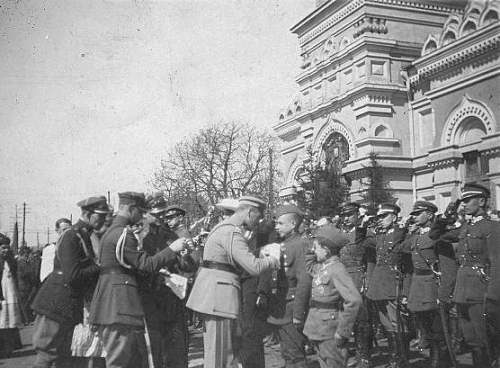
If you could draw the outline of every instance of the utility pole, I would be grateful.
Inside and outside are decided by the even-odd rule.
[[[274,198],[273,187],[273,178],[274,174],[273,165],[273,149],[269,148],[269,189],[268,207],[269,211],[271,211],[273,207]]]
[[[109,205],[110,203],[110,192],[108,189],[107,194],[107,201]]]
[[[23,202],[23,220],[22,237],[22,246],[24,246],[26,245],[25,240],[25,230],[26,212],[26,204],[27,203]]]
[[[50,242],[50,230],[48,225],[47,227],[47,244],[51,243]]]

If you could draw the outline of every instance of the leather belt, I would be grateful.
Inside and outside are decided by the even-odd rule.
[[[105,267],[100,269],[100,274],[103,275],[110,275],[123,274],[127,274],[127,273],[124,268],[118,267]]]
[[[311,308],[326,309],[330,309],[339,310],[339,303],[337,302],[322,302],[314,300],[311,300],[310,302],[310,306]]]
[[[415,268],[413,271],[414,274],[418,276],[422,276],[433,275],[433,271],[430,269],[421,269]]]
[[[239,273],[235,267],[229,264],[213,261],[203,260],[201,264],[201,267],[209,269],[213,269],[232,273],[238,276],[239,276]]]

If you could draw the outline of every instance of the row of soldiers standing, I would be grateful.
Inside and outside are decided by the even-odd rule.
[[[195,282],[188,306],[204,315],[207,328],[205,335],[205,368],[233,367],[238,360],[245,367],[263,367],[264,358],[258,329],[249,329],[255,334],[253,347],[235,333],[240,325],[248,327],[248,318],[256,324],[255,315],[262,311],[266,322],[275,326],[279,335],[281,353],[287,367],[305,367],[304,342],[306,335],[316,347],[321,367],[344,367],[347,363],[346,344],[353,333],[356,349],[356,367],[371,367],[376,325],[380,325],[389,345],[389,368],[409,367],[410,341],[419,335],[422,348],[429,348],[430,367],[456,367],[455,353],[450,334],[462,335],[476,367],[491,367],[498,356],[500,329],[500,224],[487,218],[486,207],[490,194],[487,188],[472,184],[462,188],[461,203],[465,217],[457,222],[456,209],[451,205],[443,215],[437,217],[437,207],[430,202],[416,201],[406,226],[398,225],[399,207],[389,203],[380,205],[373,222],[366,216],[360,218],[358,204],[350,203],[342,207],[342,226],[328,224],[316,229],[311,238],[301,235],[300,228],[304,213],[294,205],[285,205],[277,209],[275,229],[281,245],[279,265],[271,255],[252,256],[251,239],[245,239],[243,230],[255,226],[265,204],[254,197],[244,198],[244,204],[229,221],[215,228],[207,240],[200,276]],[[258,278],[250,293],[245,293],[245,273]],[[209,297],[205,290],[214,290]],[[238,292],[239,288],[244,296],[240,299]],[[249,307],[254,313],[244,313]],[[246,341],[253,341],[248,333]]]

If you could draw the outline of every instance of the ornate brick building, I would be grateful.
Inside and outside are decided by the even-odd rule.
[[[374,0],[318,1],[317,8],[291,29],[298,37],[303,60],[302,71],[297,78],[299,90],[279,116],[279,120],[274,129],[282,141],[283,169],[286,181],[284,192],[295,186],[309,146],[316,152],[315,160],[324,161],[329,154],[345,160],[342,172],[351,181],[350,193],[352,201],[360,198],[366,188],[366,167],[370,165],[369,154],[375,152],[389,182],[389,187],[406,214],[414,200],[424,198],[435,202],[442,208],[456,193],[460,183],[473,180],[485,182],[495,195],[493,207],[500,208],[500,113],[498,97],[499,73],[499,1]]]

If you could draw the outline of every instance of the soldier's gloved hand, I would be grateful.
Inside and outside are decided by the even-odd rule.
[[[266,310],[268,306],[268,297],[263,293],[259,293],[255,304],[256,304],[256,308],[260,310]]]
[[[293,318],[293,321],[292,321],[295,328],[300,332],[302,332],[304,327],[304,322],[296,318]]]
[[[187,245],[186,240],[185,238],[178,238],[180,239],[176,239],[169,247],[171,250],[177,253],[181,251],[186,248]]]
[[[346,347],[348,340],[347,338],[340,335],[336,332],[334,335],[334,340],[337,347],[337,348],[341,349]]]

